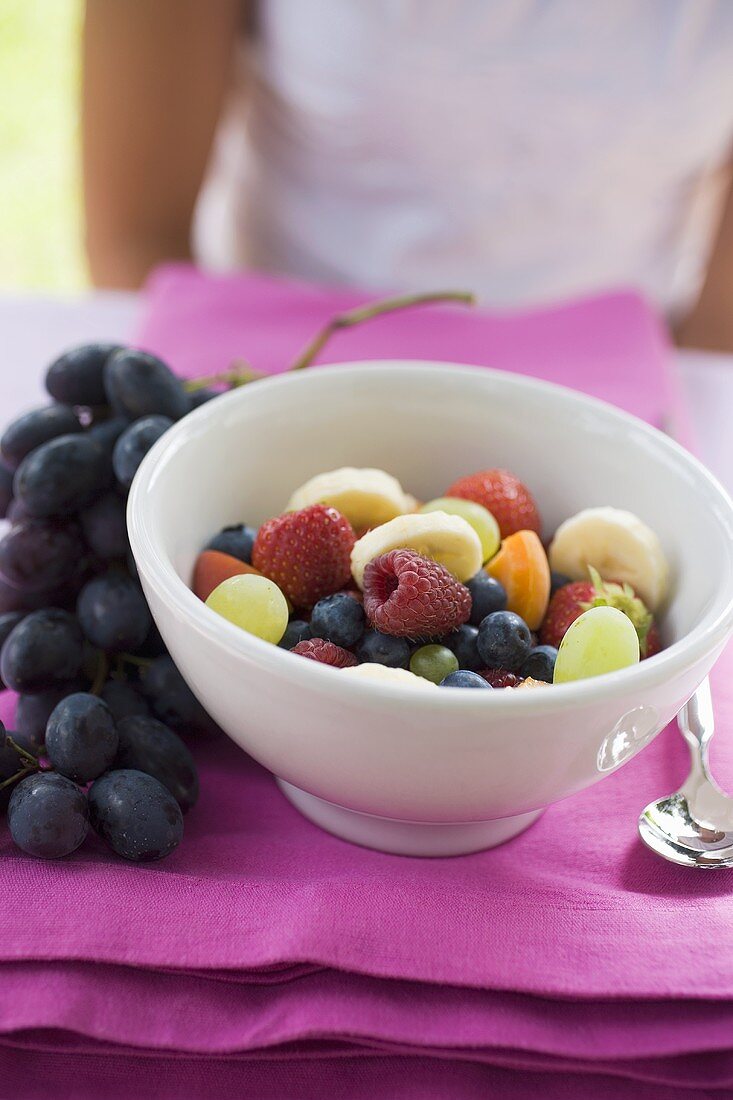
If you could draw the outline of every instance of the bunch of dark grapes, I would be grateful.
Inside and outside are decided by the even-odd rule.
[[[155,628],[130,554],[125,517],[126,497],[138,466],[157,439],[179,418],[217,394],[203,387],[190,394],[160,359],[135,349],[94,343],[66,352],[47,369],[46,386],[53,402],[20,417],[6,428],[0,439],[0,515],[9,521],[0,542],[0,684],[19,693],[14,730],[7,735],[0,725],[0,810],[7,810],[11,836],[23,851],[44,858],[58,858],[78,849],[90,827],[119,855],[133,861],[164,858],[178,846],[183,833],[183,815],[197,802],[198,778],[193,758],[178,734],[208,732],[214,726],[181,677]]]

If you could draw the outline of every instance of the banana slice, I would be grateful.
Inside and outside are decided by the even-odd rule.
[[[652,612],[660,606],[668,590],[670,569],[658,537],[641,519],[631,512],[611,507],[596,507],[584,510],[567,520],[558,528],[549,550],[549,560],[552,569],[565,574],[575,580],[588,579],[588,566],[593,566],[604,579],[629,584]]]
[[[410,549],[441,564],[460,581],[467,581],[481,569],[483,559],[481,543],[477,534],[467,521],[458,516],[439,511],[427,513],[417,513],[400,516],[368,532],[355,543],[351,556],[352,575],[358,586],[362,589],[365,566],[373,559],[394,549]]]
[[[380,469],[344,467],[339,469],[319,474],[309,480],[292,494],[286,510],[299,510],[314,504],[321,503],[334,507],[344,515],[356,530],[378,526],[414,508],[414,498],[405,493],[397,479]]]
[[[359,665],[346,668],[341,671],[346,674],[364,679],[402,684],[419,689],[424,688],[437,688],[436,684],[405,669],[388,667],[380,664],[367,662]]]

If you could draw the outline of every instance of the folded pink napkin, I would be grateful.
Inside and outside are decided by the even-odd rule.
[[[594,788],[550,809],[532,829],[501,849],[449,861],[398,858],[349,846],[311,826],[283,799],[266,773],[226,739],[197,746],[203,797],[186,822],[185,844],[165,863],[128,866],[92,844],[57,865],[27,859],[0,833],[0,975],[6,995],[0,1007],[0,1078],[31,1085],[21,1047],[33,1048],[33,1089],[51,1072],[64,1079],[83,1063],[90,1087],[71,1096],[146,1094],[146,1081],[130,1054],[143,1052],[171,1085],[158,1096],[232,1094],[271,1096],[528,1096],[541,1087],[548,1096],[640,1096],[628,1080],[645,1080],[645,1098],[677,1084],[722,1094],[733,1086],[728,1056],[733,994],[733,881],[726,875],[698,875],[664,864],[641,847],[636,835],[637,812],[653,797],[676,788],[687,769],[684,745],[671,728],[635,760]],[[491,365],[543,377],[604,397],[658,424],[683,420],[658,322],[639,297],[619,293],[528,315],[501,316],[443,306],[384,317],[339,335],[323,359],[425,357]],[[163,270],[153,280],[139,343],[163,355],[185,376],[216,372],[240,356],[262,371],[283,370],[323,321],[365,296],[254,277],[211,278],[184,267]],[[728,651],[712,679],[720,734],[712,752],[719,777],[733,786],[733,751],[723,733],[733,724],[733,651]],[[12,700],[6,698],[1,715],[12,728]]]

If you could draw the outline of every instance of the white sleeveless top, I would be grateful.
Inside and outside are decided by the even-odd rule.
[[[300,277],[384,289],[471,288],[492,306],[514,306],[619,285],[637,285],[672,315],[688,306],[699,288],[726,189],[733,131],[733,0],[327,0],[261,0],[257,34],[241,63],[197,212],[195,238],[200,259],[216,268],[251,265]]]

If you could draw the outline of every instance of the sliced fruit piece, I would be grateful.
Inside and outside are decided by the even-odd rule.
[[[549,687],[550,685],[545,681],[535,679],[531,677],[527,677],[520,683],[516,686],[516,690],[532,689]]]
[[[319,503],[333,507],[346,517],[355,529],[375,527],[411,510],[415,499],[405,494],[398,480],[384,471],[376,468],[364,468],[344,467],[319,474],[309,480],[292,494],[286,510],[294,511]]]
[[[538,630],[548,608],[551,581],[549,564],[542,544],[537,534],[530,530],[523,530],[511,535],[504,540],[498,553],[486,566],[486,571],[502,584],[507,594],[507,608],[520,616],[532,630]]]
[[[401,684],[412,688],[432,690],[437,688],[436,684],[405,669],[391,667],[375,663],[362,663],[362,664],[344,669],[344,674],[362,679]]]
[[[233,576],[246,574],[261,575],[254,567],[232,556],[216,550],[204,550],[198,557],[195,564],[192,587],[194,592],[201,600],[205,601],[214,589],[225,580]]]
[[[667,592],[669,581],[669,566],[659,539],[653,530],[636,515],[628,511],[611,507],[596,507],[583,510],[567,520],[556,531],[549,550],[549,560],[552,569],[578,580],[587,578],[589,566],[594,567],[602,577],[629,584],[651,612],[658,609]]]
[[[631,666],[639,662],[640,650],[637,632],[627,615],[615,608],[607,606],[592,607],[574,621],[568,629],[561,643],[555,665],[553,683],[558,684],[594,677]]]
[[[444,497],[435,499],[419,507],[420,512],[442,511],[450,515],[457,515],[466,520],[475,530],[481,542],[484,563],[493,557],[499,549],[501,538],[499,526],[495,518],[485,507],[473,501],[459,498]]]
[[[351,572],[358,586],[363,589],[364,570],[370,561],[394,549],[409,549],[442,565],[460,581],[465,581],[476,574],[482,563],[482,548],[478,535],[467,521],[458,516],[452,516],[440,511],[400,516],[368,532],[354,545],[351,555]]]

